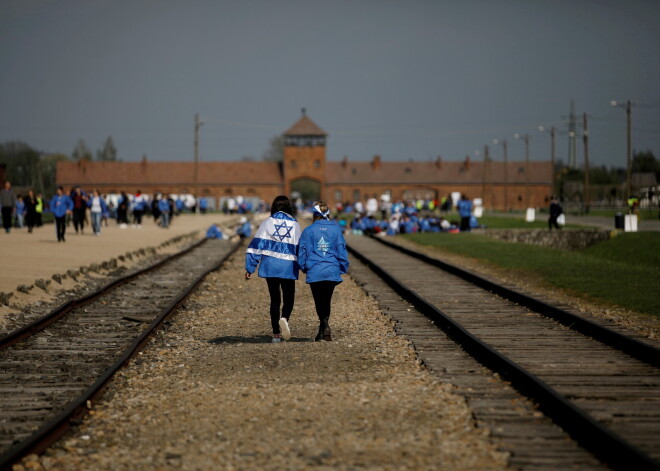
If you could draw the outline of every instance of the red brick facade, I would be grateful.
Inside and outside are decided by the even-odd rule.
[[[298,184],[305,181],[318,188],[318,195],[332,206],[341,201],[366,200],[369,196],[388,193],[393,200],[416,198],[440,198],[452,192],[461,192],[472,198],[482,197],[486,208],[501,209],[517,209],[546,206],[551,193],[552,169],[550,162],[509,162],[506,166],[501,162],[447,162],[438,160],[434,162],[383,162],[377,155],[370,162],[326,161],[325,132],[304,116],[284,133],[284,158],[282,163],[268,162],[202,162],[198,164],[198,191],[200,195],[219,199],[228,196],[258,197],[268,203],[279,194],[291,194]],[[194,162],[149,162],[144,160],[140,162],[58,162],[56,183],[66,188],[79,184],[86,188],[94,187],[105,193],[121,191],[152,193],[194,193]]]

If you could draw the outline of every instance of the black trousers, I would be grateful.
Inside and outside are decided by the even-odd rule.
[[[65,235],[66,223],[66,216],[61,216],[63,217],[55,217],[56,228],[57,236],[58,241],[63,241],[65,240],[64,235]]]
[[[270,297],[270,313],[272,329],[274,334],[280,334],[279,321],[280,317],[284,317],[288,320],[294,307],[295,291],[295,280],[291,279],[286,279],[271,277],[266,278]],[[282,304],[281,309],[281,316],[280,313],[280,304]]]
[[[134,222],[135,224],[140,225],[141,225],[144,211],[140,210],[134,210],[133,212]]]
[[[331,311],[331,301],[334,289],[338,283],[333,281],[320,281],[318,282],[310,283],[310,287],[312,292],[316,310],[319,320],[330,317]]]
[[[470,217],[461,217],[460,227],[460,231],[469,231],[470,229]]]
[[[561,229],[560,225],[557,223],[558,215],[556,216],[551,215],[549,218],[548,223],[549,229],[552,230],[553,226],[558,230]]]
[[[13,207],[6,206],[8,207],[3,206],[1,209],[2,219],[4,229],[5,229],[8,233],[11,228],[13,224]]]
[[[84,228],[86,212],[86,208],[77,208],[73,210],[73,220],[74,228],[78,233],[79,227],[81,232],[82,232]]]

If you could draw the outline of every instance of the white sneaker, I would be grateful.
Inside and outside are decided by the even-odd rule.
[[[287,319],[283,317],[279,319],[279,325],[281,333],[282,338],[286,341],[290,340],[291,336],[291,334]]]

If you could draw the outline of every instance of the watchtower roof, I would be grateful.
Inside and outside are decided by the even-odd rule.
[[[315,123],[308,117],[303,108],[303,116],[286,131],[284,133],[285,136],[327,136],[327,133],[323,130]]]

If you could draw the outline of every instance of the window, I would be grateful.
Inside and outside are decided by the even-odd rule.
[[[524,174],[525,172],[525,168],[523,167],[519,167],[518,169],[518,173],[520,174]]]
[[[319,168],[320,166],[320,160],[316,159],[314,162],[314,166],[315,168]]]
[[[411,173],[412,171],[412,169],[408,167],[406,167],[404,171],[406,173]]]
[[[231,188],[226,188],[225,190],[225,194],[227,194],[231,195],[233,192]]]
[[[360,190],[354,190],[353,193],[353,201],[355,202],[360,200]]]
[[[354,176],[357,172],[357,169],[356,168],[352,168],[352,173]]]
[[[334,200],[338,202],[341,202],[342,200],[342,191],[340,190],[335,190],[334,195]]]
[[[292,168],[296,168],[297,163],[296,160],[291,160],[290,163],[290,167]]]
[[[256,193],[254,188],[248,188],[247,190],[247,194],[254,194]]]

